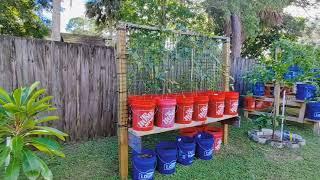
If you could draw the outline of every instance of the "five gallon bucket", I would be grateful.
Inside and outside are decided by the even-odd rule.
[[[157,160],[157,170],[162,174],[173,174],[175,171],[176,164],[177,158],[177,147],[175,142],[161,142],[156,146]]]
[[[225,115],[236,115],[238,114],[237,110],[238,112],[239,97],[239,93],[237,92],[225,92]]]
[[[201,133],[197,135],[196,135],[195,139],[196,143],[196,156],[200,159],[204,160],[208,160],[212,159],[213,155],[213,146],[214,142],[213,137],[211,134],[205,133]]]
[[[308,104],[307,102],[306,111],[305,117],[309,119],[318,120],[320,121],[320,102],[309,102]]]
[[[176,123],[183,124],[190,124],[192,121],[193,108],[193,104],[194,102],[193,97],[178,97],[177,100],[177,106],[176,119]]]
[[[210,94],[209,102],[208,117],[216,118],[223,117],[224,113],[225,102],[225,94],[223,93],[215,93],[211,95]]]
[[[176,103],[177,105],[176,99],[172,98],[169,98],[165,99],[157,99],[157,106],[156,121],[156,125],[159,127],[166,128],[170,128],[174,126],[175,119]]]
[[[214,152],[219,152],[219,151],[221,148],[222,141],[223,135],[223,129],[221,128],[208,126],[205,130],[205,132],[211,134],[213,136],[214,142],[213,146]]]
[[[133,129],[137,131],[148,131],[153,129],[154,124],[154,120],[155,104],[151,101],[133,101],[129,103],[131,103],[131,107],[133,122]]]
[[[182,164],[183,165],[191,165],[193,162],[195,153],[195,149],[196,145],[194,139],[190,137],[184,136],[179,136],[181,137],[177,137],[177,143],[178,153],[178,157],[177,159],[178,163]]]
[[[254,84],[253,89],[253,94],[256,96],[264,96],[265,94],[265,87],[264,83],[260,82],[258,82]]]
[[[309,100],[315,97],[316,89],[317,88],[313,85],[307,84],[297,84],[297,90],[296,99],[301,100]]]
[[[207,96],[195,96],[194,99],[194,103],[193,120],[196,121],[205,121],[207,119],[208,107],[209,97]]]
[[[247,96],[249,97],[244,97],[244,108],[247,110],[254,110],[255,108],[255,99],[256,98],[252,97]]]
[[[198,129],[195,127],[191,127],[189,128],[185,128],[180,130],[179,133],[181,136],[187,136],[192,138],[196,135],[198,134]]]
[[[154,151],[152,150],[145,149],[140,153],[133,152],[132,162],[133,180],[153,180],[154,178],[155,171],[156,165],[156,155]]]

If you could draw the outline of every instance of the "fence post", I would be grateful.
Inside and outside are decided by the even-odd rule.
[[[228,37],[228,39],[224,41],[223,46],[223,58],[224,64],[223,69],[224,87],[224,91],[229,91],[230,77],[230,40]],[[228,144],[228,128],[229,128],[227,123],[224,123],[224,136],[223,140],[224,144]]]
[[[124,180],[128,178],[128,120],[127,97],[127,70],[126,47],[126,24],[120,24],[117,28],[117,67],[118,89],[118,129],[117,131],[118,135],[119,167],[120,178]]]

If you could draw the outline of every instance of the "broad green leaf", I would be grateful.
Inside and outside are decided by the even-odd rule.
[[[53,175],[51,171],[43,160],[38,157],[37,157],[39,161],[41,164],[41,173],[42,177],[46,180],[51,180],[53,179]]]
[[[40,163],[37,157],[32,151],[28,150],[24,150],[23,152],[22,165],[24,173],[28,178],[28,179],[32,180],[36,180],[39,176],[41,171],[41,161]]]
[[[5,146],[2,150],[0,154],[0,167],[1,167],[10,153],[11,149],[9,147]]]
[[[5,176],[5,180],[17,180],[19,176],[20,170],[21,157],[14,156],[16,155],[14,154],[13,154],[10,160],[10,162],[7,168],[6,169]]]
[[[45,89],[41,89],[37,91],[31,96],[32,97],[28,100],[27,104],[27,108],[28,110],[31,109],[32,106],[35,101],[38,97],[46,92],[46,90]]]
[[[36,120],[36,123],[42,123],[55,120],[58,120],[60,118],[57,116],[49,116]]]
[[[46,130],[56,136],[60,139],[64,141],[65,141],[65,137],[69,136],[68,135],[68,134],[62,132],[54,128],[43,126],[36,126],[36,128],[44,130]]]
[[[0,98],[8,103],[12,101],[11,100],[9,93],[2,88],[0,86]]]
[[[19,107],[18,107],[13,103],[6,103],[8,104],[4,104],[3,107],[5,109],[8,111],[12,112],[16,112],[20,111]]]
[[[21,104],[21,96],[22,90],[23,89],[19,88],[15,90],[14,90],[13,94],[13,98],[15,102],[16,106],[18,106],[18,108]]]
[[[28,109],[28,113],[29,115],[33,115],[39,112],[41,112],[46,110],[52,105],[46,104],[41,104],[35,107],[31,107],[33,108]]]
[[[23,143],[23,138],[19,136],[15,136],[17,137],[13,137],[12,140],[12,151],[14,155],[14,156],[19,157],[23,156],[22,155]]]
[[[65,157],[64,153],[61,152],[61,147],[57,141],[47,138],[42,138],[38,137],[40,138],[32,138],[32,142],[29,144],[31,144],[41,151],[50,154],[54,154],[61,157]]]
[[[29,97],[40,84],[40,83],[41,82],[37,81],[31,85],[28,90],[28,95],[27,100]]]
[[[54,98],[52,97],[54,96],[47,96],[43,98],[36,102],[35,103],[34,105],[37,106],[41,104],[46,103]]]

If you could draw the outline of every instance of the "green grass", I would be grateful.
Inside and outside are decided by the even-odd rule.
[[[229,145],[223,146],[221,152],[215,155],[214,159],[209,161],[196,160],[192,166],[187,166],[177,165],[176,172],[174,175],[166,176],[156,173],[156,179],[230,179],[320,179],[320,137],[314,136],[310,127],[299,124],[295,124],[287,127],[292,131],[301,134],[307,141],[307,145],[300,149],[295,150],[283,149],[279,150],[265,145],[256,144],[247,138],[247,131],[252,128],[251,123],[246,122],[242,122],[242,128],[231,128]],[[54,174],[54,179],[118,179],[118,157],[117,152],[118,150],[117,137],[112,137],[91,141],[65,145],[66,158],[48,158],[47,162]],[[170,140],[175,138],[176,132],[148,136],[144,138],[144,143],[146,147],[152,147],[161,140]]]

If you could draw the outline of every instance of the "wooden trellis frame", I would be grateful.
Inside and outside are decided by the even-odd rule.
[[[202,35],[192,32],[180,32],[169,30],[165,30],[154,27],[146,26],[142,26],[129,23],[120,23],[117,28],[117,67],[118,89],[118,128],[119,160],[119,171],[121,179],[128,179],[128,142],[128,117],[127,96],[128,98],[127,89],[127,58],[126,45],[127,41],[126,39],[128,26],[138,28],[146,29],[154,31],[170,31],[176,33],[187,35],[196,35],[200,36]],[[219,39],[223,41],[223,67],[224,87],[224,91],[229,91],[230,73],[230,39],[227,37],[218,36],[211,37],[209,38],[215,39]],[[223,123],[224,129],[224,144],[228,144],[228,123]],[[235,116],[228,116],[228,117],[221,119],[212,120],[207,123],[215,122],[231,118]]]

